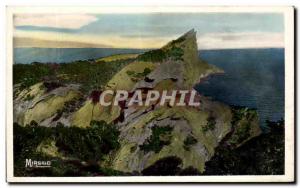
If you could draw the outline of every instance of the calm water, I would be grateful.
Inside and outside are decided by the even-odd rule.
[[[204,60],[221,68],[225,71],[225,75],[216,75],[212,76],[204,82],[196,86],[197,91],[204,95],[209,96],[216,100],[232,105],[246,106],[248,107],[257,109],[260,117],[260,122],[261,126],[264,126],[266,120],[278,120],[284,117],[284,49],[246,49],[244,50],[219,50],[203,51],[200,55]]]
[[[216,75],[212,76],[204,82],[195,87],[201,94],[212,97],[215,100],[221,101],[227,104],[233,105],[244,106],[257,109],[260,117],[262,127],[266,119],[273,120],[278,120],[284,116],[284,49],[248,49],[236,50],[209,50],[200,52],[200,57],[210,63],[222,68],[226,73],[223,75]],[[93,59],[115,54],[126,53],[138,53],[145,50],[131,49],[101,49],[97,48],[87,49],[62,49],[18,48],[14,50],[14,63],[21,63],[42,62],[70,62],[78,60]]]
[[[108,48],[104,49],[98,48],[15,48],[14,51],[14,62],[17,63],[23,63],[25,64],[35,62],[45,62],[43,63],[52,62],[61,63],[66,62],[70,62],[80,60],[95,59],[115,54],[130,53],[140,53],[145,51],[146,50],[132,49],[112,49]]]

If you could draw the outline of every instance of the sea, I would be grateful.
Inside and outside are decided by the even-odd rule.
[[[284,49],[280,48],[266,49],[237,49],[215,50],[203,50],[199,51],[199,57],[209,63],[217,66],[225,71],[225,73],[213,75],[203,81],[194,88],[202,95],[210,97],[214,100],[220,101],[229,105],[248,107],[257,109],[259,115],[261,127],[265,127],[266,120],[275,121],[279,120],[284,117]],[[49,63],[64,63],[80,60],[95,59],[114,54],[131,53],[141,53],[147,50],[135,49],[86,48],[14,48],[14,63],[21,63],[26,64],[34,62]]]

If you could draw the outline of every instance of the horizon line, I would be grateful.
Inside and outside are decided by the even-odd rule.
[[[43,49],[113,49],[136,50],[150,50],[161,49],[159,48],[123,48],[105,47],[86,47],[82,48],[78,47],[44,47],[13,47],[13,49],[23,49],[28,48],[28,49],[32,48]],[[225,50],[242,49],[283,49],[286,47],[278,47],[274,46],[276,47],[254,47],[234,48],[206,48],[202,49],[200,48],[196,49],[199,51],[200,50],[204,51],[205,50]]]

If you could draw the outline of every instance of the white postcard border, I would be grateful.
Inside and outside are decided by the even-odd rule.
[[[50,182],[54,183],[61,182],[84,182],[88,183],[99,182],[110,182],[114,183],[129,182],[196,182],[228,182],[291,182],[295,181],[294,175],[295,165],[294,153],[295,145],[295,129],[294,106],[295,108],[294,81],[294,8],[290,6],[262,7],[250,6],[218,6],[204,7],[200,6],[194,7],[109,7],[61,7],[57,6],[45,7],[11,6],[7,8],[7,26],[6,71],[7,75],[6,82],[6,153],[6,168],[7,182]],[[13,15],[20,13],[29,13],[33,14],[44,13],[107,13],[130,13],[134,14],[141,13],[156,13],[158,12],[164,13],[166,12],[170,13],[203,12],[246,13],[258,13],[275,12],[284,14],[285,30],[284,34],[285,40],[285,175],[265,175],[211,176],[179,176],[125,176],[103,177],[13,177],[13,99],[12,95],[13,91],[12,78],[13,50]]]

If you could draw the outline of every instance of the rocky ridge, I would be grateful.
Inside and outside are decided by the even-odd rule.
[[[260,134],[258,116],[255,110],[244,108],[235,109],[225,104],[200,96],[201,107],[160,106],[153,104],[149,107],[126,106],[103,107],[80,91],[81,85],[75,83],[63,85],[58,85],[49,91],[45,83],[41,82],[23,90],[15,86],[14,111],[14,121],[24,126],[35,120],[39,125],[52,127],[60,123],[66,126],[88,127],[91,121],[103,121],[116,124],[120,132],[119,140],[120,148],[112,153],[101,165],[116,170],[129,173],[141,173],[163,159],[174,156],[182,160],[181,169],[193,168],[201,172],[205,172],[205,163],[213,157],[216,149],[221,142],[234,147],[238,147],[248,140]],[[133,92],[138,89],[170,90],[177,89],[191,89],[204,78],[212,74],[224,72],[218,68],[209,64],[198,58],[198,50],[195,30],[191,30],[182,36],[159,49],[135,56],[135,60],[127,65],[113,76],[103,88],[116,90],[125,89]],[[145,70],[150,70],[146,75]]]

